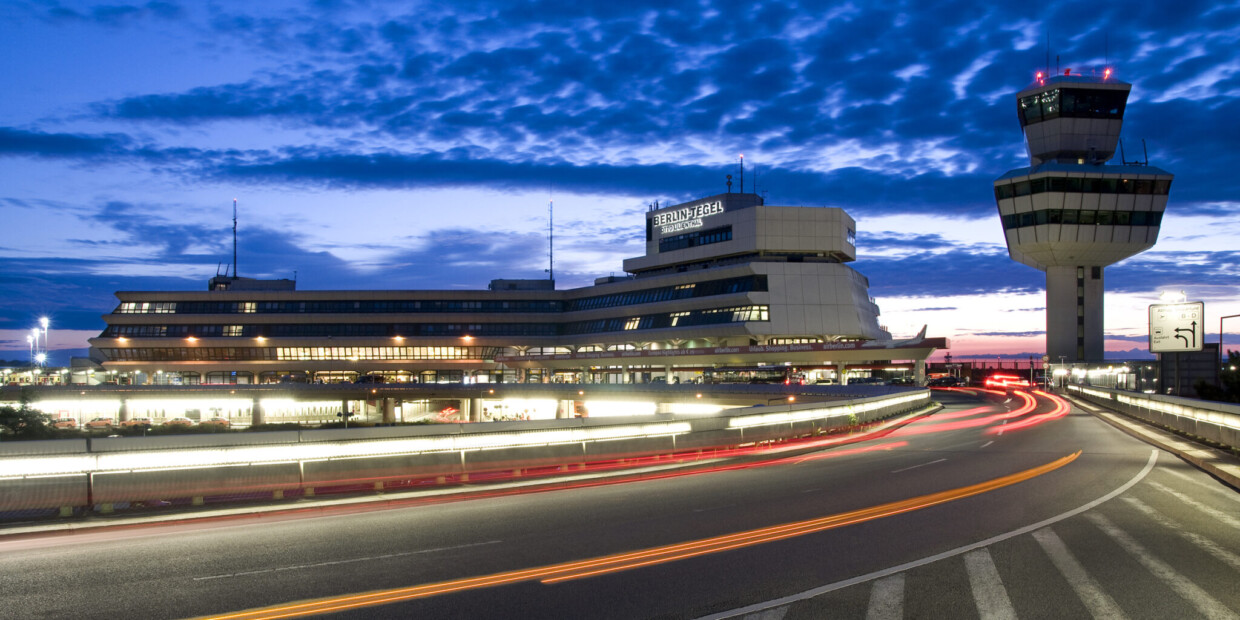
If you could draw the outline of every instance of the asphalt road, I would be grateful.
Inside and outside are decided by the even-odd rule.
[[[87,532],[0,539],[0,617],[165,618],[224,614],[277,605],[255,617],[283,616],[316,608],[353,618],[667,618],[978,617],[1064,618],[1098,616],[1140,618],[1240,617],[1240,495],[1166,453],[1160,453],[1078,409],[1056,416],[1055,403],[1039,397],[1035,410],[1016,416],[1023,402],[940,391],[944,410],[869,441],[808,452],[802,450],[749,466],[646,481],[341,514],[301,513],[161,526],[139,525]]]

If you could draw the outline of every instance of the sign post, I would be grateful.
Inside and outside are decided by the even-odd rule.
[[[1149,306],[1149,349],[1151,353],[1165,353],[1198,352],[1203,350],[1204,330],[1204,302],[1188,302],[1172,304],[1154,304]]]
[[[1177,396],[1181,394],[1179,361],[1180,353],[1202,351],[1204,338],[1204,302],[1186,302],[1170,304],[1154,304],[1149,306],[1149,349],[1151,353],[1174,353],[1175,370],[1174,389]]]

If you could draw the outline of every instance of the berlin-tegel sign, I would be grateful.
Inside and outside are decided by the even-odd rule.
[[[1149,352],[1154,353],[1195,352],[1202,350],[1204,335],[1204,302],[1189,302],[1172,304],[1155,304],[1149,306]]]

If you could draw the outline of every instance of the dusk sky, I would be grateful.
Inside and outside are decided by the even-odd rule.
[[[951,338],[953,356],[1040,356],[1044,348],[1044,274],[1008,259],[991,183],[1009,169],[1029,165],[1012,97],[1049,64],[1055,66],[1088,75],[1110,66],[1116,78],[1133,84],[1121,137],[1129,160],[1141,158],[1176,175],[1157,247],[1106,269],[1107,355],[1125,358],[1147,355],[1147,308],[1166,289],[1206,303],[1207,342],[1217,342],[1219,316],[1240,314],[1240,2],[625,2],[580,1],[432,2],[304,1],[107,3],[1,0],[0,8],[0,358],[27,360],[27,336],[42,315],[50,318],[53,361],[63,365],[101,331],[117,290],[205,290],[207,280],[232,262],[232,199],[239,205],[239,276],[297,279],[297,289],[484,289],[493,278],[543,278],[548,265],[548,202],[554,200],[555,274],[558,289],[586,286],[643,253],[644,211],[656,200],[666,204],[723,192],[743,152],[747,192],[756,186],[770,204],[842,207],[858,221],[856,269],[868,277],[884,323],[897,338],[928,326],[930,335]],[[1240,318],[1227,323],[1229,348],[1240,348]]]

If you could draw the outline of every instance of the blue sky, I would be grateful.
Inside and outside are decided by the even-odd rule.
[[[885,324],[899,336],[929,325],[931,334],[951,337],[956,354],[1041,354],[1044,274],[1008,260],[990,186],[997,176],[1028,163],[1012,97],[1046,66],[1049,28],[1051,64],[1087,74],[1108,67],[1133,86],[1122,137],[1130,160],[1147,144],[1150,163],[1177,174],[1158,246],[1107,269],[1107,347],[1116,356],[1145,349],[1145,309],[1166,288],[1205,302],[1211,342],[1221,315],[1239,314],[1240,160],[1240,3],[1037,3],[921,2],[414,2],[314,1],[106,3],[6,0],[0,10],[0,222],[0,358],[26,359],[26,335],[41,315],[50,317],[52,349],[76,350],[101,329],[117,290],[204,289],[206,280],[231,261],[232,199],[238,198],[241,276],[298,278],[298,289],[482,289],[491,278],[545,278],[548,201],[555,201],[555,273],[559,288],[584,286],[641,253],[645,205],[719,193],[744,152],[748,179],[772,204],[842,207],[858,220],[858,271],[868,276]]]

